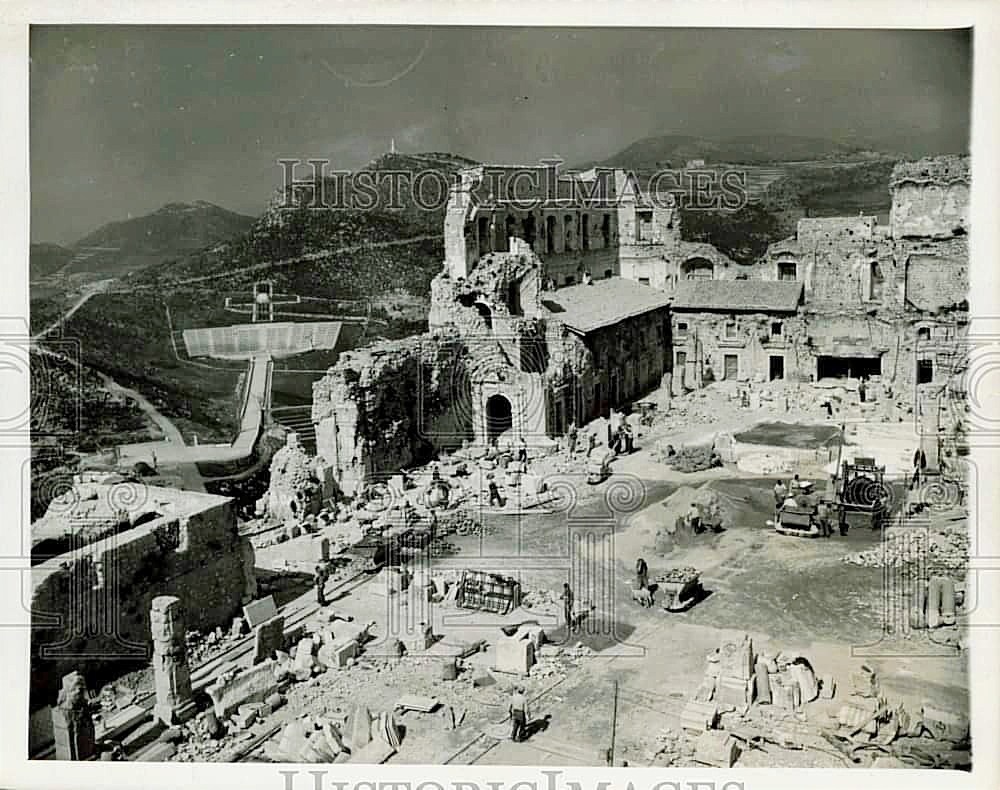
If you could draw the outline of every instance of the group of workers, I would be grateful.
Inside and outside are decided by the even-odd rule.
[[[813,500],[808,491],[812,483],[801,481],[797,473],[787,487],[783,480],[779,479],[773,488],[776,513],[788,508],[809,508],[813,506]],[[822,537],[829,537],[834,533],[828,496],[821,496],[815,506],[815,517]],[[846,534],[845,525],[841,525],[840,530],[842,536]]]

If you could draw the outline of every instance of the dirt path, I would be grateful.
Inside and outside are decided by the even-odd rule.
[[[81,308],[95,295],[106,292],[114,280],[110,279],[90,284],[86,286],[84,292],[60,317],[47,327],[37,334],[32,337],[32,340],[39,340],[62,326]]]
[[[380,242],[356,244],[333,249],[325,249],[286,259],[264,262],[237,269],[170,282],[170,287],[202,283],[249,273],[266,271],[275,268],[289,266],[301,263],[318,260],[335,255],[353,253],[371,249],[382,249],[419,243],[443,238],[443,234],[429,234],[409,238]],[[128,293],[136,290],[164,288],[164,284],[151,284],[137,285],[127,289],[120,290],[113,293]]]

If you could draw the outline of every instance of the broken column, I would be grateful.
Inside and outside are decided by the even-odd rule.
[[[195,709],[186,652],[183,610],[180,599],[173,596],[157,596],[152,602],[150,621],[153,645],[153,663],[156,698],[153,716],[168,725],[185,721],[195,714]]]
[[[95,730],[89,706],[88,697],[84,680],[80,672],[73,672],[64,676],[56,707],[52,707],[52,720],[57,760],[88,760],[95,754]]]

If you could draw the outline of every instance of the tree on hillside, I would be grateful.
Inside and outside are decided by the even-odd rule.
[[[751,264],[765,253],[769,245],[782,239],[786,234],[779,219],[775,214],[758,204],[750,204],[734,212],[710,212],[687,209],[682,209],[682,238],[686,241],[710,243],[739,264]]]

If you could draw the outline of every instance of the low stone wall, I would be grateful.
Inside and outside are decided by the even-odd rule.
[[[183,491],[191,506],[51,559],[32,569],[32,599],[31,708],[54,703],[60,677],[79,669],[93,688],[101,679],[147,664],[151,651],[149,615],[152,599],[163,594],[177,596],[186,604],[188,628],[202,630],[227,627],[240,608],[246,585],[246,567],[236,523],[233,499]]]
[[[800,448],[740,442],[735,441],[733,453],[737,466],[742,471],[755,474],[787,474],[800,468],[815,465],[824,466],[837,458],[836,447]]]

